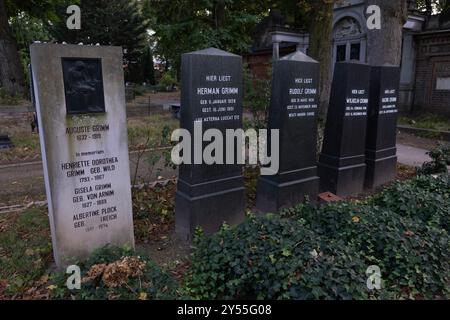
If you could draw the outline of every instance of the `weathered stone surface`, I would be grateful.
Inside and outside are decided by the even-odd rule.
[[[40,132],[40,138],[54,254],[58,267],[68,265],[75,259],[85,258],[94,250],[107,244],[121,246],[125,245],[134,246],[127,132],[126,124],[122,51],[120,47],[80,46],[76,45],[33,44],[30,49],[36,103]],[[101,63],[102,75],[96,79],[89,79],[89,73],[85,74],[87,83],[79,83],[79,86],[88,85],[90,81],[102,81],[103,90],[96,93],[103,95],[106,112],[69,114],[66,105],[65,86],[63,76],[63,59],[99,59]]]

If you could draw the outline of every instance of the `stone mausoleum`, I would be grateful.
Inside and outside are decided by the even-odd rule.
[[[450,18],[443,15],[435,15],[428,17],[416,10],[414,1],[409,1],[409,12],[408,19],[404,26],[400,88],[400,111],[404,113],[433,113],[450,116]],[[298,50],[307,53],[309,44],[309,36],[306,31],[295,27],[289,26],[279,13],[273,12],[268,18],[261,23],[255,36],[255,41],[250,54],[246,55],[244,60],[250,67],[253,73],[263,77],[272,60]],[[336,5],[334,10],[333,29],[332,58],[334,62],[356,60],[363,62],[369,61],[371,51],[368,45],[368,38],[370,34],[367,29],[366,16],[367,0],[347,0],[344,4]]]

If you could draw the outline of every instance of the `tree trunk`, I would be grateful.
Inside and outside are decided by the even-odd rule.
[[[385,64],[400,65],[401,60],[402,44],[403,26],[406,21],[408,12],[407,7],[407,0],[369,0],[367,5],[378,5],[381,9],[381,29],[368,30],[368,47],[370,51],[368,62],[371,65],[381,65]]]
[[[427,16],[431,16],[432,14],[432,0],[425,0],[425,7]]]
[[[310,22],[310,40],[309,55],[320,62],[319,104],[319,114],[322,119],[325,119],[328,107],[331,87],[331,71],[332,49],[332,26],[334,1],[327,0],[314,1],[313,10],[314,16]]]
[[[214,21],[214,25],[215,29],[219,29],[223,27],[225,22],[225,1],[223,0],[217,0],[215,4],[214,5],[214,16],[213,14]]]
[[[23,68],[20,61],[16,42],[13,36],[12,36],[10,27],[8,23],[8,17],[4,0],[0,0],[0,86],[5,89],[8,94],[12,96],[19,95],[24,96],[26,93],[25,77]]]

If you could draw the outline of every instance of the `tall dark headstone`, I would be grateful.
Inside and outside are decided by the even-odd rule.
[[[369,90],[370,67],[365,64],[350,62],[342,62],[335,65],[333,81],[322,150],[319,160],[319,174],[321,181],[321,191],[330,191],[340,196],[345,196],[358,193],[363,190],[366,166],[365,161],[365,152],[366,130]]]
[[[194,134],[194,123],[201,123],[203,134],[206,130],[214,128],[220,130],[225,138],[225,129],[242,129],[242,98],[243,78],[242,57],[212,48],[204,50],[183,54],[181,72],[182,76],[181,97],[181,128],[186,129],[190,132],[193,139],[202,139]],[[201,227],[208,234],[216,232],[224,222],[231,224],[238,224],[244,219],[245,195],[242,165],[234,164],[193,164],[182,164],[179,170],[178,189],[176,197],[176,232],[183,239],[190,240],[196,227]],[[211,142],[203,142],[203,150]],[[192,145],[192,158],[196,149]],[[222,155],[226,159],[226,149]]]
[[[257,198],[257,209],[264,212],[275,212],[283,208],[292,206],[305,200],[306,195],[315,201],[319,190],[319,179],[316,165],[318,102],[319,63],[300,52],[296,52],[274,62],[273,69],[272,92],[268,130],[278,129],[280,136],[280,151],[279,156],[280,164],[278,174],[269,176],[261,176],[258,183]],[[271,142],[269,138],[269,147]]]
[[[398,108],[398,96],[400,77],[400,71],[398,66],[377,66],[371,68],[370,91],[366,146],[366,162],[367,166],[365,186],[371,189],[384,184],[395,179],[397,162],[396,147],[396,132]]]

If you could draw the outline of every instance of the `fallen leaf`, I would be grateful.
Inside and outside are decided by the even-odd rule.
[[[141,292],[139,296],[139,300],[147,300],[147,293],[143,292]]]
[[[408,231],[405,231],[404,235],[408,237],[411,237],[415,235],[416,234],[412,231],[410,230],[406,230]]]

